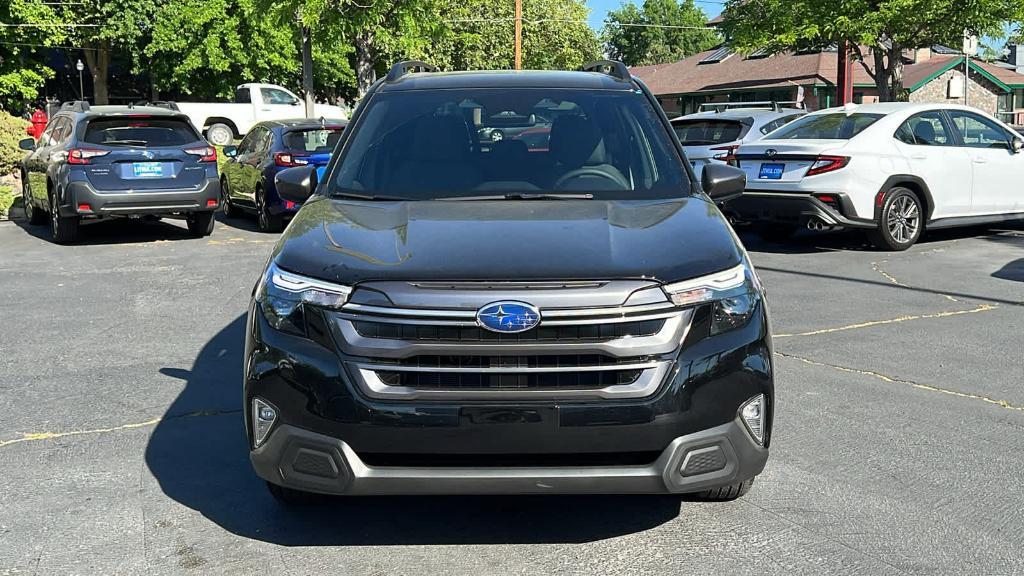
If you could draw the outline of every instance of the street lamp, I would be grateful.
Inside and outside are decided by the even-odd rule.
[[[80,88],[80,95],[82,100],[85,100],[84,94],[84,90],[83,75],[84,66],[81,60],[82,59],[78,59],[76,64],[76,68],[79,72]]]

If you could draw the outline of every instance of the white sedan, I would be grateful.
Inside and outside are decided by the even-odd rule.
[[[739,147],[734,162],[747,173],[747,188],[742,197],[730,202],[726,208],[735,218],[752,222],[766,239],[782,240],[804,225],[813,230],[850,228],[865,230],[872,244],[882,249],[903,250],[916,243],[924,229],[995,223],[1024,218],[1024,139],[1007,125],[976,109],[952,105],[899,103],[879,103],[828,109],[809,114],[779,129],[758,142]]]

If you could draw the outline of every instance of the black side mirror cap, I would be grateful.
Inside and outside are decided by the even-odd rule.
[[[282,199],[300,204],[304,203],[312,194],[317,184],[316,166],[306,165],[285,169],[278,173],[274,179],[277,192]]]
[[[702,189],[715,203],[721,203],[741,196],[746,186],[746,175],[744,171],[738,168],[722,164],[711,163],[704,166],[701,178]]]
[[[35,149],[35,140],[32,138],[26,138],[19,140],[19,149],[30,151]]]
[[[231,158],[237,157],[237,147],[232,145],[228,146],[224,146],[222,150],[224,156]]]

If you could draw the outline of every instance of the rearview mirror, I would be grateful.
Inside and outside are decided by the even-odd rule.
[[[744,171],[731,166],[720,164],[706,164],[703,169],[701,180],[703,191],[718,204],[741,196],[746,186],[746,175]]]
[[[278,173],[274,179],[277,192],[282,199],[300,204],[304,203],[312,194],[317,185],[316,166],[309,165],[285,169]]]
[[[27,138],[19,140],[19,149],[30,151],[35,149],[35,140],[32,138]]]
[[[1021,152],[1022,149],[1024,149],[1024,140],[1019,137],[1014,137],[1011,142],[1011,148],[1012,152],[1017,153]]]
[[[233,158],[237,156],[237,146],[230,145],[223,147],[222,152],[226,157]]]

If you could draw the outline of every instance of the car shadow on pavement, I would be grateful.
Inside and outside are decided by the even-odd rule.
[[[229,217],[222,213],[218,213],[216,217],[218,225],[245,231],[250,232],[259,233],[259,229],[256,216],[248,213],[244,213],[234,216]]]
[[[148,242],[195,239],[185,226],[184,220],[173,222],[169,220],[135,219],[118,218],[83,224],[80,228],[78,237],[71,245],[102,245],[144,243]],[[19,219],[14,222],[27,233],[42,240],[52,241],[51,231],[48,223],[41,225],[30,225],[26,219]]]
[[[245,317],[239,317],[207,342],[190,368],[163,368],[160,373],[183,379],[187,384],[152,433],[145,454],[146,464],[165,494],[175,501],[197,511],[233,534],[282,545],[397,545],[535,543],[575,543],[593,541],[646,530],[678,517],[682,500],[676,496],[527,496],[487,497],[456,496],[434,497],[323,497],[304,507],[286,508],[273,499],[251,468],[240,406]]]

